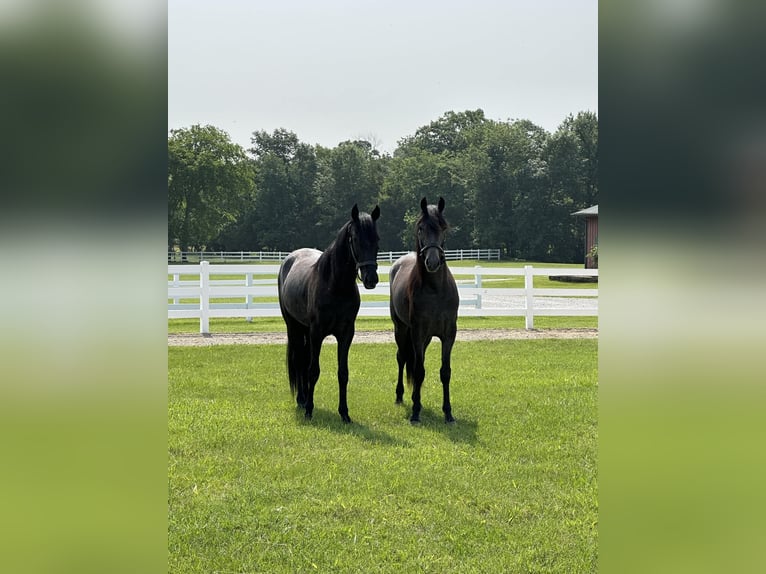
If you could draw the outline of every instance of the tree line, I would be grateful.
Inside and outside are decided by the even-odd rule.
[[[168,143],[168,246],[185,250],[292,250],[299,247],[326,247],[349,216],[354,203],[368,213],[377,203],[382,214],[378,223],[381,250],[401,250],[413,248],[412,227],[423,195],[434,203],[440,195],[446,199],[446,214],[451,226],[447,248],[500,248],[505,257],[536,261],[582,262],[584,257],[584,222],[570,213],[598,203],[598,119],[592,111],[567,116],[553,134],[527,120],[491,121],[482,110],[449,112],[400,141],[393,154],[381,153],[368,140],[345,141],[332,148],[302,143],[296,134],[286,129],[253,132],[248,150],[232,142],[227,132],[210,125],[171,130]]]

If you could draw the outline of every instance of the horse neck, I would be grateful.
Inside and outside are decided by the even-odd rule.
[[[320,257],[324,262],[330,272],[329,277],[333,282],[342,284],[344,283],[355,284],[356,278],[356,268],[344,234],[336,239],[331,246],[326,249]]]
[[[447,265],[445,261],[437,271],[431,273],[427,271],[424,260],[420,255],[416,255],[417,262],[416,266],[417,280],[419,284],[437,287],[443,284],[447,275]]]

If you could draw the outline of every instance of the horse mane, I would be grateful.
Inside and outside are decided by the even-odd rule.
[[[349,231],[350,221],[341,226],[338,231],[336,237],[333,241],[323,252],[317,261],[316,266],[320,279],[327,282],[331,282],[339,277],[347,266],[345,264],[348,258],[348,253],[345,249],[345,245]]]

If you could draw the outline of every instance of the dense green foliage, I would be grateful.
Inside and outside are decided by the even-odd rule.
[[[302,143],[296,134],[284,129],[254,132],[249,151],[229,142],[227,134],[210,126],[173,131],[169,140],[170,173],[169,220],[169,244],[185,249],[260,250],[289,250],[304,246],[325,247],[348,216],[354,202],[365,212],[380,204],[382,215],[379,225],[382,250],[411,249],[411,227],[423,195],[433,201],[444,196],[452,229],[448,245],[457,248],[501,248],[505,257],[543,261],[582,262],[584,258],[583,222],[570,213],[598,203],[597,164],[598,122],[596,115],[586,111],[566,118],[553,135],[528,120],[498,121],[486,118],[482,110],[447,113],[402,140],[392,155],[381,153],[366,141],[346,141],[331,149]]]
[[[239,346],[168,348],[169,428],[169,572],[188,572],[595,572],[597,568],[597,340],[541,340],[462,343],[453,352],[452,399],[457,425],[444,425],[438,376],[438,347],[428,349],[421,426],[408,424],[409,407],[394,405],[396,365],[394,344],[355,345],[351,348],[349,403],[354,424],[344,425],[337,416],[336,345],[326,345],[322,357],[323,371],[318,384],[314,420],[305,422],[287,388],[283,346]]]
[[[168,234],[169,244],[176,243],[186,246],[208,245],[230,224],[236,221],[247,204],[252,202],[253,188],[252,181],[252,166],[240,146],[231,142],[228,134],[212,126],[195,126],[188,129],[173,130],[168,141]]]

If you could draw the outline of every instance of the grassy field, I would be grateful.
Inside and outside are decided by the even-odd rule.
[[[283,346],[236,346],[169,348],[169,572],[393,572],[596,572],[597,563],[597,340],[555,340],[481,341],[456,345],[453,355],[452,405],[457,425],[444,425],[438,376],[438,341],[429,349],[421,426],[408,424],[410,405],[394,406],[396,366],[393,344],[352,345],[350,357],[349,409],[354,424],[344,426],[336,412],[335,345],[324,346],[313,421],[307,423],[295,407],[286,382]]]

